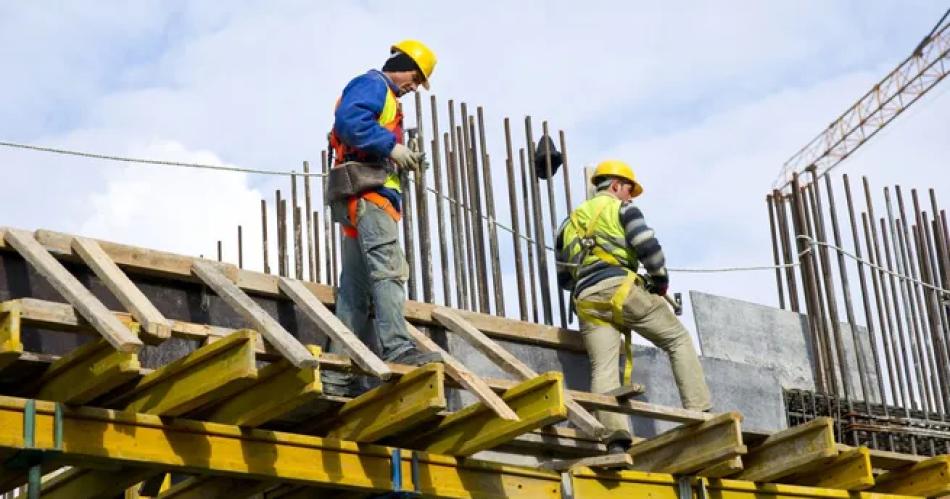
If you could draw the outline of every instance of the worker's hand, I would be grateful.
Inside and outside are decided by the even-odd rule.
[[[408,170],[417,171],[419,170],[423,157],[423,153],[415,152],[411,151],[409,148],[402,144],[396,144],[390,153],[390,157],[396,164],[399,168]]]
[[[665,296],[669,287],[669,279],[667,275],[651,275],[647,285],[647,291],[660,296]]]

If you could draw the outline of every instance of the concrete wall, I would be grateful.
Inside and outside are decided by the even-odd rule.
[[[782,388],[814,390],[815,386],[811,336],[808,329],[807,316],[794,312],[695,291],[691,291],[690,296],[702,353],[706,357],[728,360],[772,370]],[[855,393],[861,395],[860,377],[852,332],[848,324],[839,324],[846,360],[846,372]],[[880,400],[867,331],[864,327],[857,326],[858,343],[866,361],[865,377],[869,387],[868,396],[873,401]]]

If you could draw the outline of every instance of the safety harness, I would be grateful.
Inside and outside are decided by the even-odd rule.
[[[602,236],[598,237],[596,233],[597,223],[603,211],[609,204],[603,203],[589,220],[584,228],[577,217],[576,211],[570,215],[569,220],[578,236],[565,247],[564,252],[569,256],[572,245],[580,244],[581,248],[571,260],[572,276],[576,282],[576,276],[583,263],[590,254],[611,265],[621,267],[628,273],[608,302],[603,302],[577,299],[572,295],[572,303],[580,320],[598,326],[612,326],[624,336],[624,358],[623,385],[627,386],[632,385],[633,358],[631,330],[623,325],[623,306],[633,285],[643,285],[642,278],[629,268],[629,262],[622,261],[605,249],[605,243],[618,247],[623,245]],[[607,321],[595,316],[593,312],[611,312],[611,320]]]

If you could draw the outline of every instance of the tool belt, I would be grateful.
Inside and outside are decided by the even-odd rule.
[[[397,223],[401,220],[401,215],[386,197],[376,192],[371,191],[362,194],[361,196],[354,196],[345,201],[338,201],[337,204],[342,204],[345,202],[347,207],[348,221],[341,224],[342,234],[346,237],[355,238],[359,235],[356,228],[358,213],[359,201],[362,199],[375,205],[384,211]]]
[[[329,170],[326,187],[325,198],[328,204],[362,194],[383,186],[389,174],[388,165],[380,163],[372,163],[349,161],[333,167]]]
[[[633,357],[631,331],[624,326],[623,313],[623,305],[634,285],[644,286],[644,279],[634,272],[628,270],[627,275],[612,296],[609,302],[594,301],[575,299],[574,304],[579,319],[587,323],[599,326],[606,325],[616,329],[624,336],[624,358],[623,385],[627,386],[632,385]],[[596,311],[611,313],[611,320],[604,320],[592,313]]]

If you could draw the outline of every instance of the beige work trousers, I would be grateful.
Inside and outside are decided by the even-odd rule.
[[[684,409],[705,410],[711,409],[711,398],[697,353],[687,330],[680,322],[662,297],[648,292],[640,286],[633,285],[623,305],[624,326],[642,336],[669,355],[673,373]],[[621,387],[619,360],[623,340],[619,330],[610,325],[598,325],[580,321],[581,330],[591,365],[591,392],[603,393]],[[579,300],[608,303],[625,278],[619,277],[604,280],[585,289],[575,298]],[[613,433],[619,431],[630,431],[629,417],[619,413],[597,411],[597,418]],[[611,311],[592,311],[590,315],[608,322],[612,320]]]

